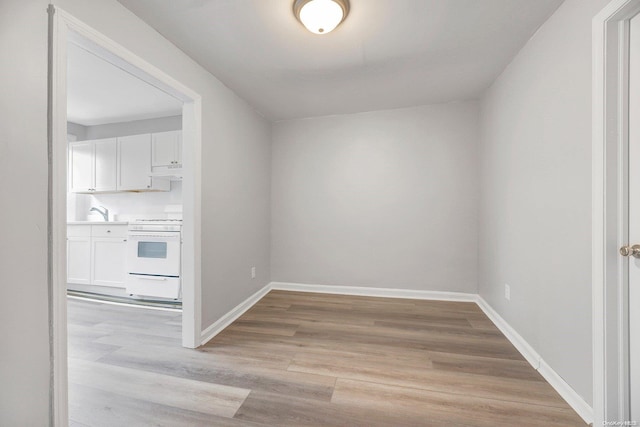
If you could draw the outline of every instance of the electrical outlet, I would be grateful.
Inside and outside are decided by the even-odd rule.
[[[254,279],[256,278],[256,267],[251,267],[251,278]]]
[[[510,286],[507,284],[505,284],[505,299],[509,300],[510,302]]]

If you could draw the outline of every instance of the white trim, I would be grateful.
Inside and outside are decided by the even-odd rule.
[[[204,345],[227,327],[262,299],[271,289],[270,283],[269,283],[221,317],[218,320],[202,331],[201,338],[201,345]]]
[[[66,40],[68,29],[54,5],[49,5],[48,10],[49,17],[48,74],[48,154],[49,158],[48,195],[48,204],[49,208],[48,219],[49,236],[48,251],[49,274],[48,281],[50,306],[49,310],[50,322],[51,370],[50,395],[51,425],[63,427],[68,426],[67,318],[66,290],[66,179],[60,180],[57,177],[66,175],[66,165],[67,153],[61,154],[60,146],[67,147],[66,138]]]
[[[593,66],[592,75],[592,235],[593,399],[594,425],[600,425],[605,421],[629,420],[627,348],[626,335],[626,289],[628,285],[625,272],[626,262],[620,260],[616,250],[623,244],[627,244],[625,177],[626,169],[624,165],[627,143],[625,125],[625,46],[624,33],[627,29],[625,22],[640,10],[640,0],[613,0],[594,17],[592,24]]]
[[[577,413],[587,424],[592,424],[594,415],[593,409],[568,383],[541,358],[540,357],[538,371],[543,377]]]
[[[476,296],[476,301],[478,305],[487,316],[514,346],[530,364],[534,369],[539,370],[541,357],[527,341],[514,329],[479,295]]]
[[[184,166],[183,191],[183,301],[182,346],[194,348],[200,344],[201,332],[201,171],[201,96],[125,48],[54,5],[49,5],[49,107],[48,111],[49,177],[49,260],[50,330],[52,377],[50,395],[51,425],[63,427],[68,425],[67,341],[66,324],[66,167],[67,155],[66,126],[66,45],[69,40],[81,44],[115,65],[183,101],[183,162]]]
[[[451,292],[416,290],[367,287],[328,285],[306,284],[282,282],[270,282],[271,289],[275,290],[279,290],[333,294],[393,298],[399,298],[425,300],[457,301],[464,302],[476,302],[476,294]]]
[[[542,358],[528,342],[514,329],[478,294],[476,300],[477,304],[489,318],[522,355],[532,367],[538,371],[545,379],[575,411],[588,424],[593,423],[593,410],[589,404],[545,362]]]

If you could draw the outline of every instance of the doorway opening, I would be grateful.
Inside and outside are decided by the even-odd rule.
[[[53,424],[63,426],[68,424],[67,312],[68,261],[78,261],[69,268],[71,275],[81,272],[76,281],[90,280],[85,286],[101,286],[101,295],[120,289],[124,294],[110,296],[149,301],[149,294],[164,303],[181,300],[183,313],[179,338],[183,347],[196,348],[201,342],[200,297],[201,272],[200,249],[200,201],[201,99],[198,94],[126,49],[55,6],[49,5],[49,197],[49,272],[52,364],[53,372],[52,391]],[[68,139],[81,139],[69,132],[68,117],[68,58],[79,52],[113,65],[127,75],[155,88],[181,104],[179,122],[181,129],[181,147],[170,138],[176,135],[160,135],[155,140],[152,132],[134,135],[106,136],[107,142],[78,144],[78,159],[94,156],[91,161],[74,165]],[[174,155],[181,163],[180,180],[182,208],[181,247],[164,240],[160,242],[142,234],[147,217],[124,217],[124,208],[120,218],[109,217],[107,203],[127,203],[127,195],[117,190],[135,192],[171,188],[171,171],[176,164],[164,158]],[[86,260],[71,259],[72,251],[67,252],[67,206],[80,223],[72,225],[86,228],[73,230],[84,240]],[[140,163],[134,157],[157,141],[152,173],[142,177],[139,168],[127,175],[122,172],[127,165]],[[78,189],[85,187],[84,201],[67,196],[69,172],[77,174]],[[138,224],[141,229],[116,227],[124,225],[113,221],[93,226],[89,213],[98,215],[103,219]],[[132,258],[124,265],[133,265],[146,271],[119,272],[113,266],[122,264],[123,255]],[[96,150],[106,155],[107,163],[101,165],[101,172],[96,176]],[[174,271],[168,261],[181,257],[178,288]],[[119,286],[123,273],[129,282],[129,273],[141,273],[129,285]],[[162,219],[170,223],[178,214],[169,208]],[[136,174],[147,181],[148,188],[138,188],[141,184],[135,182]],[[113,176],[117,177],[116,188],[103,187]],[[155,290],[161,284],[166,292],[148,291],[152,279]],[[151,224],[164,227],[162,232],[170,231],[168,224]],[[136,238],[136,248],[129,244],[130,236]],[[153,274],[159,268],[165,268],[160,275]],[[91,265],[97,255],[99,265]],[[93,170],[87,171],[85,165],[92,165]],[[91,206],[84,206],[88,199]]]

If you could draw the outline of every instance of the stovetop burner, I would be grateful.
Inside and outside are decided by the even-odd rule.
[[[182,226],[182,219],[164,219],[137,219],[129,222],[129,231],[180,231]]]

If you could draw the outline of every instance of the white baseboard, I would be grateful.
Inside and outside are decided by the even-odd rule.
[[[592,407],[556,372],[549,366],[527,341],[510,326],[481,296],[477,295],[477,304],[496,326],[509,340],[523,356],[543,377],[577,413],[587,424],[593,423],[594,416]]]
[[[325,285],[308,284],[277,282],[270,282],[271,289],[278,290],[334,294],[375,297],[398,298],[428,300],[456,301],[467,302],[476,302],[477,294],[466,293],[415,290],[351,286]]]
[[[594,421],[594,412],[592,407],[559,375],[541,358],[539,362],[540,366],[538,371],[545,379],[578,414],[587,424],[592,424]]]
[[[270,284],[268,284],[242,302],[200,333],[201,335],[201,341],[200,345],[204,345],[222,331],[254,305],[271,290]]]
[[[545,379],[578,414],[588,424],[593,423],[593,409],[583,398],[552,369],[523,337],[519,334],[479,295],[468,293],[445,292],[384,288],[345,286],[321,285],[278,282],[271,282],[245,300],[203,331],[201,335],[201,345],[204,345],[254,305],[271,290],[279,290],[376,297],[468,302],[475,302],[487,316],[523,356]]]
[[[534,350],[532,346],[505,321],[481,296],[477,295],[476,297],[476,301],[478,305],[489,318],[508,339],[531,365],[534,369],[538,370],[540,365],[541,356]]]

